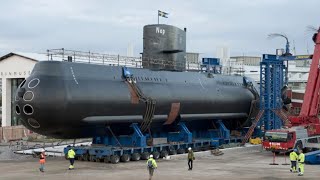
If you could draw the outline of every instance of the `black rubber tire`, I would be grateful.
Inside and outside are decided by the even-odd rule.
[[[123,154],[120,159],[122,163],[123,162],[129,162],[130,160],[130,155],[128,154]]]
[[[138,153],[133,153],[131,157],[131,160],[134,161],[139,161],[141,157],[142,156]]]
[[[103,158],[104,163],[109,163],[110,161],[110,156],[107,156]]]
[[[303,149],[302,145],[303,147],[303,145],[301,141],[298,141],[295,145],[295,149],[299,150],[298,151]]]
[[[200,151],[200,147],[194,147],[193,150],[193,152],[199,152]]]
[[[169,155],[176,155],[177,153],[177,151],[175,150],[170,150],[169,153]]]
[[[274,152],[277,156],[278,155],[281,153],[279,151],[273,151],[273,154]]]
[[[210,146],[203,146],[202,148],[201,146],[201,151],[205,151],[210,150]]]
[[[116,164],[119,163],[120,159],[121,158],[117,155],[113,155],[110,157],[110,161],[112,164]]]
[[[89,155],[89,161],[91,162],[95,162],[95,158],[96,159],[94,155]]]
[[[84,161],[83,156],[84,155],[80,155],[79,158],[80,161]]]
[[[89,155],[88,154],[84,154],[83,157],[84,161],[89,161]]]
[[[181,148],[177,150],[177,154],[184,154],[185,152],[185,150]]]
[[[141,155],[141,159],[144,160],[150,159],[149,158],[149,154],[150,156],[149,152],[143,152]]]
[[[163,158],[168,156],[169,155],[168,151],[164,150],[160,152],[160,157]]]
[[[159,159],[160,157],[160,153],[156,151],[152,152],[152,154],[154,159]]]

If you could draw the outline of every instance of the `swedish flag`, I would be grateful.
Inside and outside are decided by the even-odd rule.
[[[165,17],[163,18],[168,18],[167,14],[168,16],[168,13],[158,10],[158,16]]]

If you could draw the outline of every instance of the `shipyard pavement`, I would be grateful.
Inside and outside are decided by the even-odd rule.
[[[281,165],[284,162],[284,156],[278,157],[276,160],[280,165],[276,166],[269,165],[272,161],[272,154],[261,150],[260,146],[254,146],[247,148],[236,148],[223,150],[224,155],[220,156],[212,156],[209,151],[195,153],[195,159],[192,171],[188,171],[187,154],[172,156],[167,160],[157,160],[158,168],[154,175],[154,180],[170,180],[178,179],[195,180],[202,179],[206,180],[223,179],[283,179],[318,179],[320,176],[319,165],[305,165],[305,173],[303,177],[298,177],[296,173],[290,173],[290,165]],[[30,158],[15,160],[10,160],[0,161],[0,179],[12,180],[21,179],[40,179],[53,180],[58,179],[97,180],[101,179],[123,180],[127,179],[136,180],[148,179],[148,175],[146,161],[142,161],[114,164],[91,162],[77,162],[73,171],[68,170],[69,164],[67,160],[61,158],[47,157],[46,170],[43,174],[38,170],[38,158]],[[287,162],[290,162],[287,157]]]

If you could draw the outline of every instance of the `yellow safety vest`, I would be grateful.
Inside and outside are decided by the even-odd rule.
[[[74,158],[76,154],[75,154],[74,150],[70,149],[68,152],[68,158]]]
[[[152,161],[153,168],[157,168],[157,164],[155,160],[153,158],[149,158],[147,161],[147,165],[149,161]]]
[[[298,162],[302,164],[304,164],[305,160],[305,155],[302,153],[300,153],[298,158]]]
[[[297,153],[293,151],[293,152],[290,153],[290,160],[293,161],[297,161],[298,157]]]

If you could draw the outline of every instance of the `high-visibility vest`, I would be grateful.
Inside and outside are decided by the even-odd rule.
[[[75,154],[74,150],[70,149],[68,152],[68,158],[72,158],[71,159],[75,157],[76,154]]]
[[[302,153],[300,153],[298,158],[298,162],[302,164],[304,164],[305,160],[305,155]]]
[[[43,164],[45,163],[45,154],[43,153],[40,154],[40,158],[39,162]]]
[[[297,153],[293,151],[293,152],[290,153],[290,160],[293,161],[297,161],[298,157]]]
[[[191,149],[188,153],[188,159],[190,160],[194,160],[195,159],[194,154],[192,150]]]
[[[153,168],[157,168],[157,164],[155,160],[153,158],[149,158],[147,161],[147,165],[149,161],[151,161],[153,166]]]

